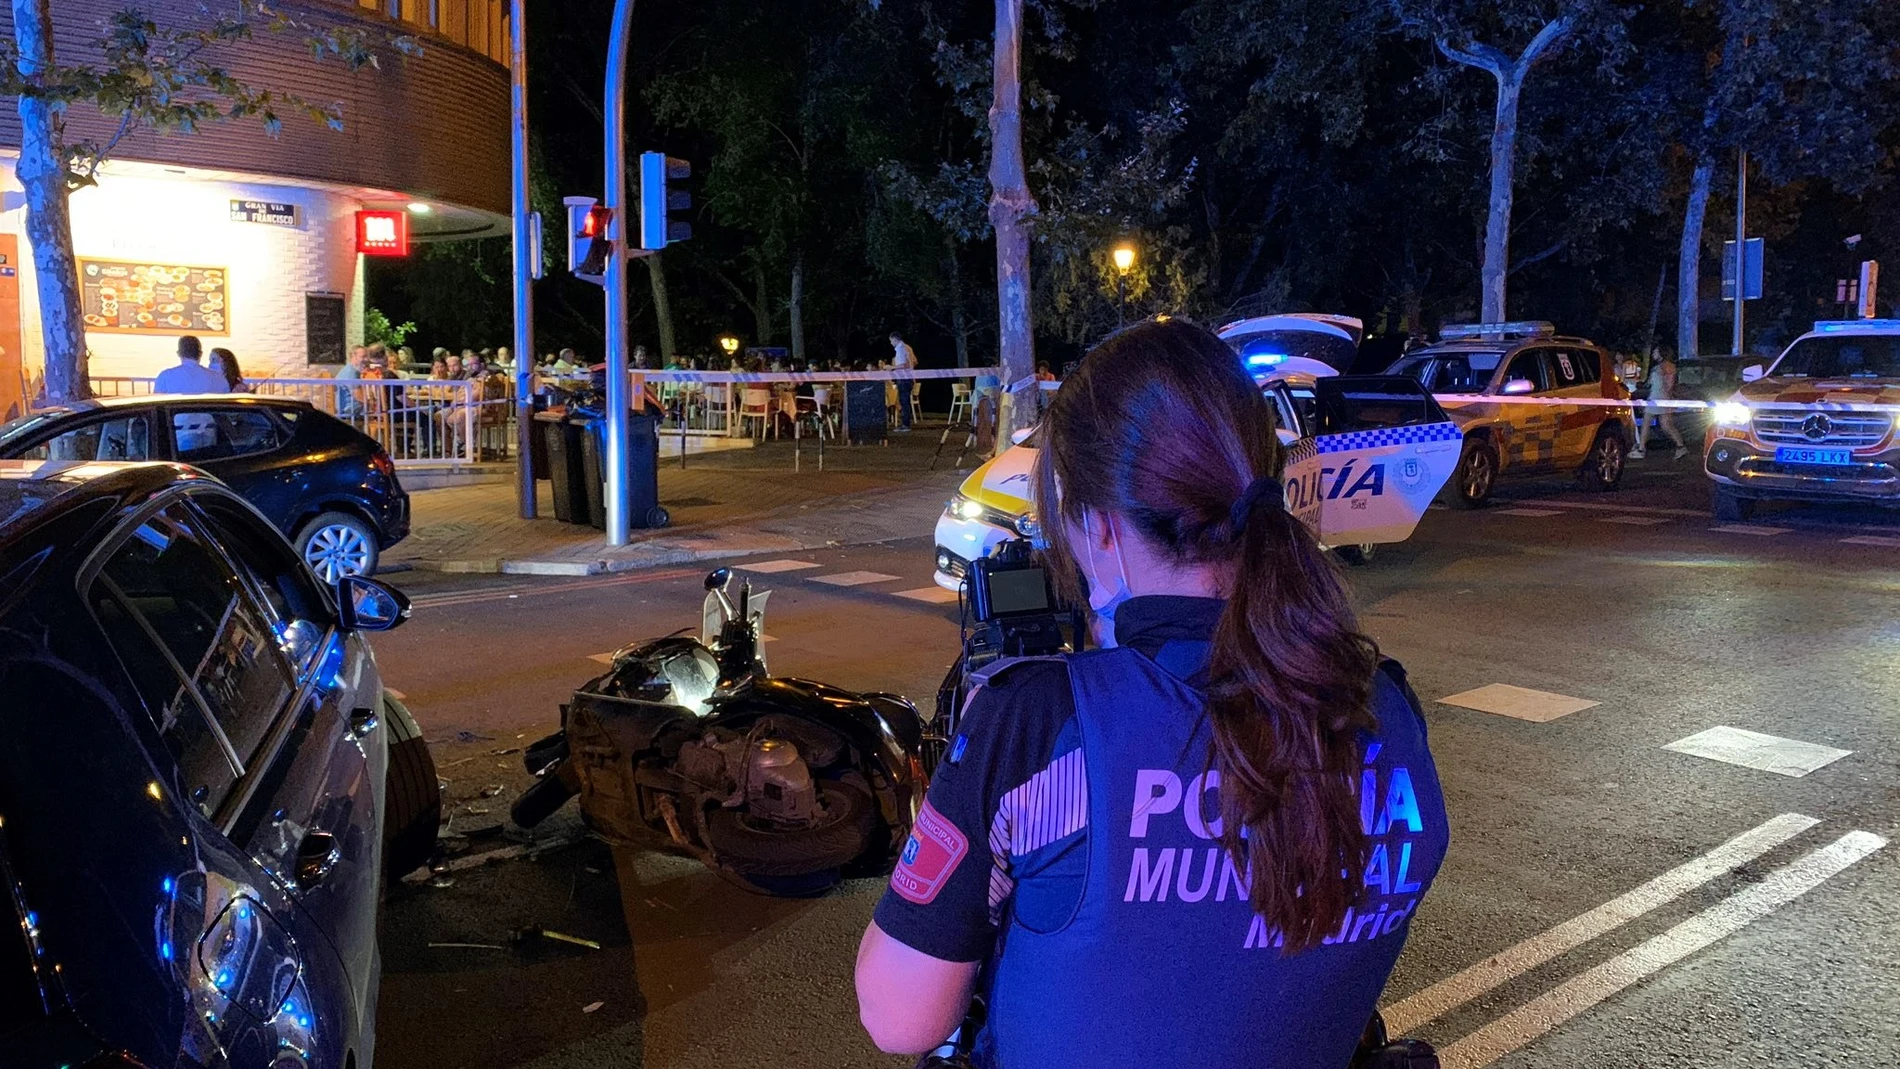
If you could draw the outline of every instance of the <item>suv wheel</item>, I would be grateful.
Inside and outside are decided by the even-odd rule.
[[[1726,522],[1743,522],[1752,518],[1757,502],[1753,499],[1745,497],[1732,489],[1716,484],[1712,489],[1712,513],[1715,520]]]
[[[346,576],[374,574],[379,558],[378,538],[368,524],[354,516],[339,512],[326,512],[309,521],[297,534],[295,544],[298,554],[323,583],[333,584]]]
[[[1606,427],[1598,435],[1583,465],[1578,472],[1579,481],[1585,489],[1595,491],[1608,491],[1616,489],[1624,472],[1627,450],[1621,435]]]
[[[1451,503],[1467,509],[1480,507],[1487,502],[1495,486],[1499,468],[1497,449],[1486,438],[1467,439],[1452,481]]]

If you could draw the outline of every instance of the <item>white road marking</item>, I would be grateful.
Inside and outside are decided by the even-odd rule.
[[[1510,508],[1495,510],[1495,515],[1503,515],[1540,518],[1564,515],[1562,510],[1533,508]]]
[[[1900,537],[1878,536],[1856,536],[1841,539],[1841,543],[1858,545],[1887,547],[1900,547]]]
[[[845,587],[851,587],[895,580],[901,577],[869,571],[853,571],[812,578],[814,582]]]
[[[955,603],[960,600],[959,593],[933,585],[915,590],[897,592],[895,596],[932,604],[946,604]]]
[[[774,574],[820,567],[818,563],[787,559],[735,565],[738,569],[761,574]]]
[[[1790,533],[1791,529],[1747,524],[1728,524],[1710,527],[1711,532],[1751,535],[1764,537],[1775,536]]]
[[[1630,986],[1742,930],[1887,845],[1886,839],[1866,831],[1854,831],[1782,868],[1668,930],[1576,976],[1439,1051],[1443,1069],[1479,1069],[1519,1049]]]
[[[1850,755],[1852,751],[1725,726],[1717,726],[1665,745],[1666,750],[1795,778],[1799,778]]]
[[[1442,703],[1538,723],[1542,723],[1601,704],[1595,701],[1503,684],[1492,684],[1437,700]]]
[[[1610,504],[1569,500],[1551,501],[1552,505],[1570,509],[1628,514],[1641,514],[1706,519],[1709,514],[1706,510],[1696,510],[1649,506]]]
[[[1601,905],[1496,954],[1456,974],[1381,1010],[1392,1035],[1404,1034],[1463,1005],[1509,981],[1650,912],[1740,866],[1754,860],[1819,823],[1816,818],[1790,813],[1782,814],[1661,875]]]
[[[1600,518],[1600,522],[1634,526],[1655,526],[1669,522],[1667,517],[1627,515],[1619,515]]]

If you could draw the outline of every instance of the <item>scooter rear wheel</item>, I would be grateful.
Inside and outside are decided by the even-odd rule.
[[[743,876],[797,876],[840,868],[864,853],[877,827],[876,807],[869,792],[856,784],[837,780],[821,780],[818,785],[827,820],[818,826],[780,829],[749,819],[738,810],[719,808],[708,813],[706,827],[708,843],[723,866]]]

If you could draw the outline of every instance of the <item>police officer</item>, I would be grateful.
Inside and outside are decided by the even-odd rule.
[[[1046,419],[1036,478],[1054,568],[1093,612],[1103,650],[1007,666],[976,689],[858,954],[857,987],[863,1024],[884,1051],[916,1054],[938,1047],[962,1022],[981,975],[988,1016],[976,1043],[975,1061],[986,1067],[1347,1067],[1448,843],[1444,804],[1419,710],[1401,672],[1358,629],[1340,581],[1309,532],[1284,510],[1273,414],[1229,348],[1203,329],[1173,320],[1137,325],[1102,342],[1059,391]]]

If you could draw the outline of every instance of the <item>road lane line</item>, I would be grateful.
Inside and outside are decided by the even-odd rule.
[[[1853,751],[1727,726],[1716,726],[1667,744],[1661,748],[1669,751],[1795,778],[1799,778],[1850,755]]]
[[[763,574],[773,574],[821,567],[819,563],[788,559],[733,565],[736,569]]]
[[[1789,533],[1793,529],[1749,524],[1729,524],[1714,526],[1708,529],[1713,532],[1750,535],[1764,537],[1778,536]]]
[[[1506,949],[1382,1010],[1392,1035],[1406,1034],[1511,980],[1664,905],[1738,867],[1759,857],[1821,822],[1817,818],[1787,812],[1725,842],[1714,849],[1588,911]]]
[[[1498,515],[1541,518],[1564,515],[1563,511],[1559,509],[1529,508],[1509,508],[1494,510],[1493,514]]]
[[[1561,499],[1547,502],[1538,502],[1553,507],[1590,511],[1654,515],[1706,519],[1710,516],[1707,510],[1696,510],[1649,506],[1609,504]]]
[[[1599,522],[1635,526],[1656,526],[1669,522],[1668,517],[1628,515],[1618,515],[1600,518]]]
[[[1439,703],[1537,723],[1544,723],[1600,705],[1595,701],[1499,683],[1481,687],[1438,699]]]
[[[894,596],[931,604],[949,604],[958,602],[960,598],[959,593],[937,586],[932,586],[906,591],[896,592]]]
[[[812,582],[844,587],[852,587],[896,580],[901,577],[870,571],[853,571],[813,577]]]
[[[1742,930],[1887,845],[1887,840],[1870,832],[1853,831],[1789,864],[1668,930],[1578,975],[1439,1051],[1443,1069],[1478,1069],[1521,1048],[1632,985]]]
[[[1840,539],[1842,543],[1846,544],[1883,547],[1900,547],[1900,537],[1876,536],[1857,536]]]

